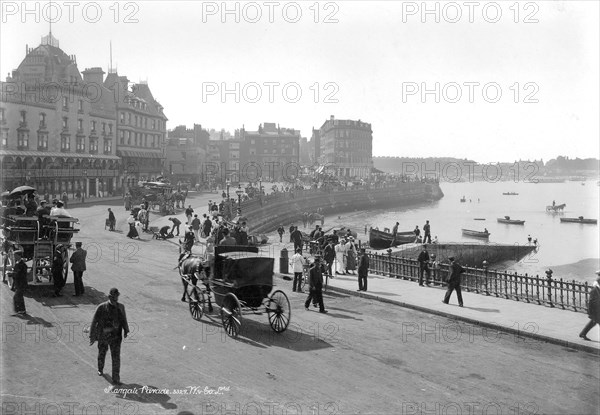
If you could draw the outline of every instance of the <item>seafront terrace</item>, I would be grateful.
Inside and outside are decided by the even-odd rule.
[[[462,275],[461,286],[464,291],[489,296],[540,305],[583,313],[587,313],[587,306],[591,286],[586,282],[581,282],[574,280],[568,281],[561,278],[553,278],[551,271],[547,271],[546,275],[542,277],[505,271],[464,266],[466,271]],[[420,271],[419,262],[415,259],[396,257],[389,253],[384,254],[370,253],[370,265],[369,272],[377,275],[409,281],[418,282]],[[431,269],[432,286],[443,286],[449,274],[449,264],[440,264]],[[424,279],[428,276],[424,274]]]

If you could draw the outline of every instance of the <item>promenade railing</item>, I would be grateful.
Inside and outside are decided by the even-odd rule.
[[[461,288],[466,291],[488,296],[492,296],[579,312],[586,313],[591,286],[586,282],[552,278],[552,271],[547,271],[545,277],[524,275],[513,272],[462,266],[466,269],[461,278]],[[369,273],[418,282],[420,271],[419,262],[415,259],[394,256],[389,254],[369,254],[370,262]],[[431,284],[442,286],[446,285],[449,274],[449,264],[441,264],[429,267],[431,276],[429,280]],[[425,272],[423,279],[428,279]]]

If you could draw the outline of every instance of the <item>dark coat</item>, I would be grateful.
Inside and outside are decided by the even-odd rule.
[[[320,263],[318,264],[315,263],[310,269],[309,278],[309,288],[312,289],[321,289],[323,284],[322,267]]]
[[[69,261],[73,264],[71,268],[74,271],[85,271],[86,269],[86,261],[87,251],[80,248],[78,248],[72,255]]]
[[[324,261],[331,262],[335,259],[335,253],[334,249],[332,245],[327,244],[324,249],[323,254]]]
[[[13,269],[14,275],[13,279],[14,283],[14,289],[25,289],[28,287],[27,274],[27,267],[26,263],[22,260],[21,260],[15,264]]]
[[[291,234],[290,236],[292,241],[299,243],[303,242],[302,241],[302,232],[297,229],[295,229]]]
[[[594,286],[590,292],[590,295],[588,303],[588,314],[589,318],[595,322],[600,324],[600,286]]]
[[[460,285],[461,281],[461,274],[465,272],[465,270],[459,263],[455,261],[450,264],[450,275],[447,283],[451,283],[456,285]]]
[[[421,265],[422,266],[426,265],[427,263],[430,259],[428,252],[424,250],[419,255],[417,259],[418,261]]]
[[[365,253],[360,255],[360,260],[358,270],[358,274],[361,275],[367,275],[369,267],[370,261],[369,256]]]
[[[90,339],[92,342],[99,341],[105,338],[106,333],[105,329],[110,330],[108,329],[114,328],[112,335],[116,337],[121,338],[123,331],[125,336],[129,333],[129,329],[124,304],[117,303],[119,326],[117,327],[113,327],[110,315],[111,306],[110,301],[106,301],[98,306],[94,315],[90,328]]]

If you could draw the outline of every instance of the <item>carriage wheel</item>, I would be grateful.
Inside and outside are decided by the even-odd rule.
[[[241,329],[242,321],[241,306],[236,296],[229,292],[224,298],[220,313],[223,327],[229,336],[235,338],[237,337]]]
[[[191,314],[192,318],[196,320],[200,320],[203,315],[204,311],[204,305],[206,301],[204,293],[197,288],[193,287],[190,294],[188,294],[189,309]]]
[[[286,330],[290,322],[291,312],[290,303],[285,293],[280,290],[277,290],[270,296],[267,308],[269,323],[271,327],[276,333],[280,333]]]
[[[3,281],[6,280],[10,289],[14,289],[14,280],[12,276],[12,272],[14,268],[15,263],[14,252],[14,247],[9,248],[7,253],[4,254],[3,263]]]

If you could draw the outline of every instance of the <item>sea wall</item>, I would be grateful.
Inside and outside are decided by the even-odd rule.
[[[311,190],[288,192],[280,192],[258,199],[242,202],[242,216],[247,218],[250,232],[254,234],[268,232],[275,230],[279,224],[288,225],[292,223],[301,223],[303,212],[316,212],[320,207],[324,215],[331,215],[353,211],[402,206],[437,200],[443,197],[443,193],[437,183],[408,182],[377,188],[368,188],[362,187],[357,189],[324,191],[320,190]]]

